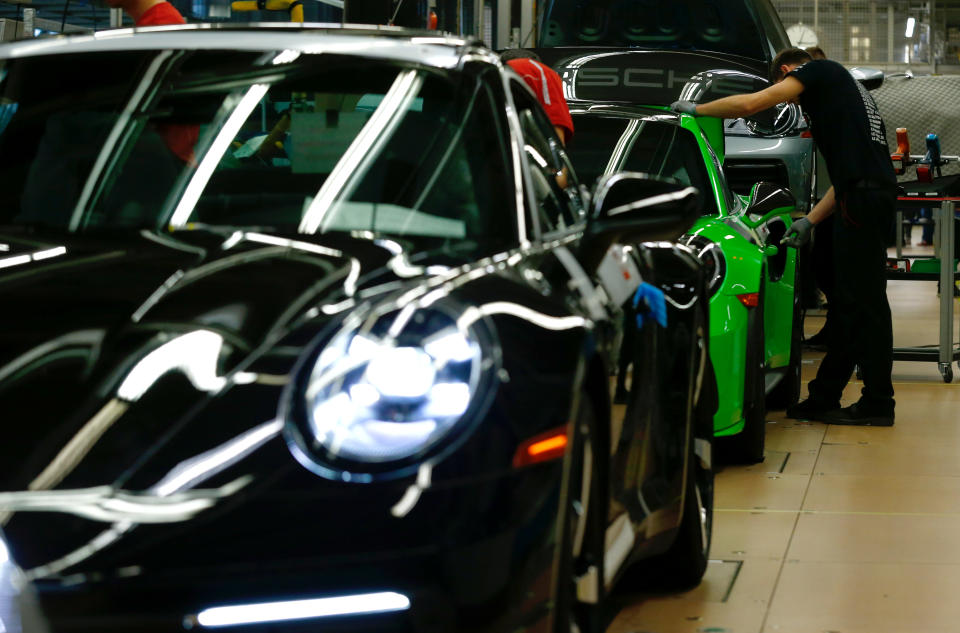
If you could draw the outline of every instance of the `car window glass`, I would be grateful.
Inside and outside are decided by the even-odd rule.
[[[715,215],[717,210],[710,179],[703,156],[693,134],[673,123],[612,115],[579,114],[574,116],[574,124],[580,139],[589,139],[589,142],[571,146],[570,153],[575,169],[586,178],[624,171],[638,172],[664,178],[669,178],[697,188],[700,192],[701,215]]]
[[[451,240],[492,236],[511,224],[504,215],[509,203],[502,136],[489,92],[479,84],[459,87],[443,78],[383,64],[366,64],[362,74],[347,66],[326,69],[273,84],[242,124],[188,217],[190,221],[219,224],[265,225],[310,232],[367,230],[390,235],[436,237]]]
[[[726,207],[729,213],[736,208],[737,204],[735,195],[730,186],[723,167],[711,144],[704,133],[701,130],[701,137],[703,144],[706,148],[717,175],[720,191],[725,201]]]
[[[569,161],[552,125],[539,103],[517,82],[512,82],[512,90],[524,138],[524,153],[531,178],[537,213],[542,233],[570,228],[579,222],[583,215],[578,184],[576,176],[568,166]],[[558,176],[567,181],[567,187],[560,187]]]
[[[764,31],[765,38],[768,43],[768,49],[770,52],[768,59],[772,59],[779,51],[792,46],[780,19],[775,9],[768,0],[753,0],[753,7],[759,19],[761,25]]]
[[[572,144],[569,152],[575,169],[585,183],[594,183],[602,176],[617,171],[616,164],[609,168],[614,156],[619,155],[620,143],[629,140],[624,134],[630,119],[610,116],[576,115],[572,116],[578,133],[576,142]]]
[[[565,0],[549,0],[540,33],[540,47],[569,46],[637,47],[661,49],[687,49],[713,51],[768,60],[767,45],[748,6],[747,0],[580,0],[576,2]]]
[[[26,156],[27,187],[15,184],[2,194],[17,201],[3,221],[35,221],[66,228],[77,222],[73,209],[84,186],[93,193],[75,230],[151,228],[196,229],[211,225],[268,228],[283,232],[371,231],[390,235],[484,242],[516,239],[511,176],[507,158],[503,112],[482,80],[452,73],[443,76],[395,64],[345,56],[302,56],[292,63],[224,65],[230,56],[221,51],[183,54],[184,61],[163,80],[155,98],[125,124],[120,116],[144,63],[102,61],[97,65],[123,69],[60,94],[33,84],[58,85],[56,78],[88,67],[76,56],[51,56],[49,72],[29,72],[35,60],[18,61],[18,84],[5,80],[0,86],[0,104],[18,103],[5,128],[0,133],[0,149],[29,138]],[[121,140],[105,156],[103,177],[85,182],[110,133]],[[42,172],[56,174],[70,186],[58,188],[54,205],[43,186]]]
[[[94,164],[106,139],[121,113],[126,98],[157,54],[153,52],[131,52],[124,55],[104,53],[75,55],[68,64],[59,56],[40,56],[29,59],[0,61],[0,223],[45,223],[56,226],[66,226],[83,187],[85,178]],[[91,68],[98,68],[95,82],[88,76]],[[139,184],[150,190],[149,178],[143,178]]]

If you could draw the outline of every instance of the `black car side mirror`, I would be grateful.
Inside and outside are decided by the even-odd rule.
[[[760,226],[776,215],[793,212],[796,207],[796,200],[790,191],[772,182],[761,181],[755,184],[751,190],[743,222],[752,228]]]
[[[598,263],[613,242],[675,241],[699,218],[699,193],[694,187],[681,184],[676,181],[633,172],[621,172],[598,179],[593,197],[585,235],[584,244],[590,264]]]

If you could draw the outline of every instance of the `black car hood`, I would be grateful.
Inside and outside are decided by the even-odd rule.
[[[6,423],[0,447],[0,490],[24,490],[74,433],[111,397],[119,397],[125,375],[155,347],[187,334],[203,345],[203,331],[221,348],[208,375],[222,377],[255,358],[269,375],[287,376],[300,353],[332,317],[318,308],[353,304],[347,294],[373,299],[382,292],[397,292],[422,282],[428,273],[405,258],[408,251],[399,243],[339,237],[323,239],[287,239],[271,235],[237,232],[236,238],[202,234],[176,240],[144,235],[124,240],[48,239],[0,233],[5,250],[0,269],[0,302],[5,308],[0,327],[0,409],[6,422],[30,419],[30,424]],[[203,395],[189,372],[179,374],[185,390],[179,399],[188,403]],[[103,471],[68,483],[74,486],[99,485],[112,480]],[[435,254],[429,261],[457,262],[452,256]],[[185,343],[175,354],[189,354],[191,343]],[[266,353],[272,348],[286,348],[286,354]]]
[[[719,53],[687,51],[631,50],[608,48],[559,47],[536,49],[537,54],[561,75],[564,81],[567,99],[594,101],[624,101],[649,105],[668,105],[679,98],[684,87],[693,75],[714,70],[727,70],[763,77],[767,77],[766,63],[760,60]],[[740,86],[730,85],[731,94],[748,91],[752,86]]]
[[[394,254],[368,240],[324,241],[298,241],[257,233],[237,233],[238,239],[204,233],[175,239],[145,233],[123,238],[52,237],[0,232],[0,242],[6,249],[0,256],[0,298],[8,309],[2,318],[8,326],[0,330],[0,386],[8,377],[10,362],[43,344],[82,330],[108,338],[124,329],[167,323],[219,329],[235,339],[250,342],[260,340],[294,299],[316,285],[342,290],[343,281],[352,273],[354,283],[382,271]]]
[[[150,559],[153,567],[215,564],[238,554],[221,539],[224,530],[253,540],[243,550],[251,557],[297,557],[295,540],[261,540],[259,519],[267,506],[272,520],[290,514],[289,530],[319,528],[300,524],[302,495],[326,495],[350,504],[355,491],[344,483],[325,482],[296,463],[281,434],[278,405],[302,355],[349,312],[354,301],[379,302],[434,283],[479,278],[495,268],[474,252],[461,257],[416,246],[423,259],[410,262],[398,241],[349,238],[288,238],[241,232],[231,236],[193,236],[176,240],[144,235],[121,246],[119,241],[25,239],[16,235],[0,235],[11,257],[30,256],[0,271],[2,305],[18,306],[5,315],[0,354],[0,406],[5,424],[0,449],[0,527],[17,561],[34,579],[54,577],[61,571],[123,566],[121,561]],[[400,530],[388,544],[374,521],[368,542],[357,533],[356,548],[428,541],[432,536],[424,529]],[[368,491],[370,511],[396,504],[409,482],[395,481]],[[71,558],[90,544],[113,538],[127,545],[107,548],[108,560],[77,561]],[[235,453],[243,456],[246,475],[221,474],[217,460]],[[190,546],[175,540],[160,548],[145,545],[160,536],[166,542],[185,529],[194,530]],[[328,547],[345,518],[338,515],[316,547]],[[172,514],[174,526],[155,525],[149,514],[159,509]],[[168,349],[159,369],[151,367],[151,353]],[[260,503],[245,503],[254,488],[266,492]],[[189,483],[197,467],[205,473],[202,484]],[[214,505],[219,510],[194,521],[195,514]],[[54,250],[59,255],[35,259],[29,254]]]

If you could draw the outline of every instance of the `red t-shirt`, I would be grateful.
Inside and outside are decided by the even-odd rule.
[[[537,97],[547,114],[549,119],[555,126],[563,128],[566,132],[566,143],[572,138],[574,130],[572,119],[567,104],[563,95],[562,80],[556,72],[547,66],[532,59],[511,59],[506,63],[521,76]]]
[[[194,125],[176,124],[157,125],[157,130],[172,153],[185,162],[190,164],[194,163],[194,147],[198,141],[199,127]],[[136,27],[162,25],[185,24],[185,20],[178,10],[169,2],[163,1],[146,10],[135,23]]]
[[[146,10],[135,23],[136,27],[145,26],[185,24],[185,20],[178,10],[170,2],[161,2]]]

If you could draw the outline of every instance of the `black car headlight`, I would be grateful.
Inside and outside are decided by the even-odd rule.
[[[726,264],[723,252],[717,243],[700,235],[692,235],[685,238],[685,243],[696,253],[704,268],[708,295],[712,297],[721,288],[726,272]]]
[[[314,472],[328,478],[349,481],[371,481],[378,477],[400,477],[415,471],[421,463],[456,447],[469,432],[470,423],[491,392],[499,355],[493,341],[491,327],[482,320],[467,323],[458,317],[459,310],[431,307],[426,309],[397,311],[381,316],[353,317],[308,356],[285,400],[288,444],[300,462]]]
[[[801,110],[798,105],[790,103],[781,103],[766,111],[746,119],[746,126],[753,135],[768,137],[788,136],[798,133],[806,124]]]

